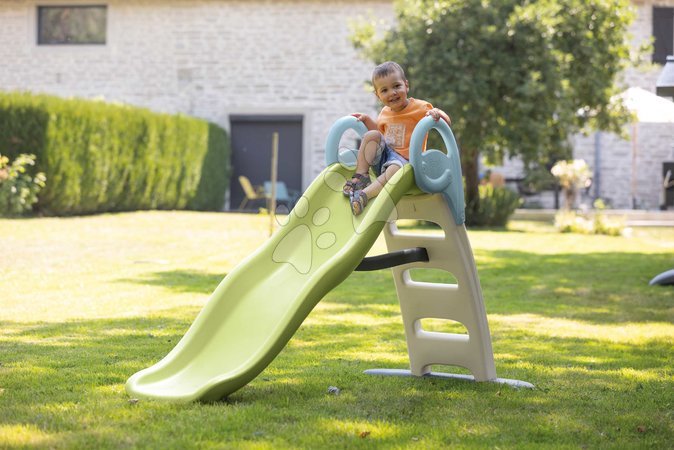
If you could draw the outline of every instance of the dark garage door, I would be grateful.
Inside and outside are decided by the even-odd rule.
[[[244,196],[238,177],[242,175],[248,177],[253,185],[262,185],[271,178],[271,162],[272,136],[274,132],[279,132],[278,181],[283,181],[289,189],[300,191],[302,187],[302,116],[250,115],[234,115],[229,117],[231,125],[232,161],[233,171],[230,188],[230,209],[238,208]],[[248,204],[246,208],[262,206]]]

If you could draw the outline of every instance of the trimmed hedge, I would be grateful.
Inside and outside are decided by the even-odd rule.
[[[180,209],[219,210],[223,205],[230,174],[230,154],[229,139],[224,129],[206,121],[181,115],[160,114],[132,106],[79,99],[63,99],[58,97],[25,93],[0,93],[0,153],[13,158],[22,153],[31,153],[37,156],[36,170],[46,173],[47,185],[39,195],[38,208],[47,214],[63,215],[151,209]]]

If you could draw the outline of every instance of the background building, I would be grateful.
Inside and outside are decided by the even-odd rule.
[[[233,170],[230,204],[238,205],[242,194],[236,175],[243,174],[259,185],[270,176],[271,132],[280,131],[279,177],[292,189],[305,189],[324,166],[323,145],[330,126],[337,118],[354,111],[377,113],[375,98],[365,86],[373,65],[359,58],[349,41],[349,23],[356,18],[373,16],[390,23],[394,20],[393,1],[237,0],[147,0],[71,1],[0,0],[0,89],[50,93],[62,96],[95,97],[146,107],[156,111],[187,114],[207,119],[230,131],[233,145]],[[602,137],[577,137],[577,156],[587,160],[601,179],[599,195],[616,207],[631,207],[634,201],[631,178],[631,142],[608,136]],[[647,69],[627,71],[625,83],[654,93],[662,55],[673,53],[674,1],[633,1],[639,15],[632,28],[635,48],[656,35],[656,63]],[[645,208],[659,207],[663,161],[673,161],[674,125],[665,123],[642,126],[639,135],[640,156],[638,169],[645,181],[640,183],[636,205]],[[78,34],[61,25],[78,13],[86,31]],[[521,166],[511,161],[499,169],[512,179],[521,176]],[[550,197],[542,196],[540,206],[550,206]],[[442,107],[451,113],[451,104]]]
[[[655,85],[667,56],[674,53],[674,0],[632,0],[636,13],[636,18],[630,29],[635,56],[641,46],[653,42],[653,53],[642,54],[642,67],[628,69],[620,82],[626,91],[630,88],[640,88],[637,101],[631,103],[632,108],[639,118],[636,124],[627,124],[624,129],[629,137],[625,140],[614,134],[600,132],[589,135],[578,135],[573,137],[574,158],[584,159],[593,170],[593,184],[582,200],[590,206],[593,198],[603,198],[610,207],[622,209],[659,209],[663,202],[663,168],[674,163],[674,122],[671,118],[671,109],[663,99],[655,98]],[[507,179],[519,179],[522,175],[522,164],[516,160],[505,160],[504,165],[492,169],[502,172]],[[547,191],[527,198],[528,205],[549,208],[555,205],[554,192]],[[635,96],[634,90],[630,89],[625,95]]]
[[[391,19],[393,13],[390,1],[323,1],[301,0],[269,1],[243,0],[202,1],[160,0],[60,1],[0,0],[0,88],[4,90],[27,90],[64,96],[95,97],[146,107],[156,111],[187,114],[207,119],[231,131],[234,169],[231,204],[238,205],[242,194],[236,175],[245,174],[257,185],[270,177],[271,131],[280,131],[279,179],[292,188],[301,189],[307,187],[324,166],[323,145],[331,124],[339,117],[355,111],[375,111],[375,97],[367,91],[365,83],[373,64],[359,59],[348,38],[350,21],[369,14]],[[103,43],[48,43],[64,36],[47,22],[52,16],[69,12],[44,8],[65,6],[96,19],[103,8]]]

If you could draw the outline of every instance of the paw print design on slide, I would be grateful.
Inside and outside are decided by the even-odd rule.
[[[307,274],[311,270],[312,250],[312,238],[310,228],[304,224],[300,224],[286,234],[284,238],[279,242],[272,255],[272,260],[277,263],[288,263],[294,267],[300,274]],[[293,211],[299,219],[305,217],[309,210],[309,202],[307,198],[303,196],[297,203]]]
[[[329,189],[335,192],[341,193],[344,185],[348,179],[345,176],[338,172],[327,172],[324,177],[323,182]]]
[[[301,224],[296,227],[287,234],[275,249],[272,256],[272,260],[277,263],[288,263],[294,267],[300,274],[307,274],[311,269],[312,246],[311,237],[311,231],[307,225]]]
[[[313,254],[313,236],[310,227],[304,224],[300,224],[287,233],[275,249],[272,256],[272,260],[277,263],[288,263],[293,266],[298,273],[305,275],[310,273]],[[319,234],[315,242],[316,247],[323,250],[328,249],[336,243],[337,239],[336,234],[330,231],[326,231]],[[312,217],[312,222],[316,227],[320,227],[324,225],[329,221],[330,215],[330,210],[326,207],[322,207],[315,211]]]
[[[326,250],[333,246],[337,240],[335,233],[328,231],[320,233],[316,240],[316,246],[320,249]],[[315,212],[312,219],[313,224],[318,227],[325,225],[329,220],[331,213],[328,207],[322,207]]]
[[[305,275],[310,272],[313,258],[314,244],[318,249],[326,250],[332,247],[337,241],[337,237],[335,233],[331,231],[325,231],[318,234],[315,241],[312,233],[312,229],[306,224],[299,224],[285,235],[285,237],[279,242],[272,255],[272,260],[277,263],[288,263],[299,273]],[[328,207],[320,207],[311,215],[311,223],[317,228],[322,227],[328,223],[332,213]],[[296,216],[301,219],[307,216],[309,212],[310,206],[308,199],[303,196],[296,205],[293,211]]]
[[[338,243],[338,233],[344,236],[344,231],[348,235],[350,231],[330,229],[329,225],[352,223],[352,233],[361,234],[377,222],[391,222],[397,220],[398,214],[395,204],[389,193],[396,182],[388,182],[376,198],[377,203],[385,202],[386,206],[374,209],[369,207],[359,216],[352,216],[348,198],[343,196],[342,189],[347,175],[338,172],[327,172],[323,180],[325,187],[329,189],[328,196],[336,195],[339,200],[338,204],[333,202],[331,206],[318,206],[313,212],[308,198],[304,196],[300,198],[293,210],[281,225],[288,226],[293,223],[292,227],[279,242],[272,254],[273,262],[290,264],[299,274],[306,275],[310,273],[317,252],[330,249]],[[347,214],[351,221],[330,221],[334,214]],[[297,219],[302,219],[302,223],[297,223]],[[289,219],[293,215],[295,220]]]

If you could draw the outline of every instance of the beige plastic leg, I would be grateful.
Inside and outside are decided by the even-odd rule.
[[[496,379],[490,335],[480,285],[472,252],[465,227],[456,225],[447,205],[440,194],[404,197],[397,205],[398,219],[414,219],[434,222],[443,229],[445,236],[420,234],[402,234],[398,232],[395,222],[390,222],[384,230],[388,251],[392,252],[412,247],[425,247],[429,256],[429,262],[415,263],[392,268],[404,324],[412,374],[418,376],[429,374],[432,364],[461,366],[469,370],[478,382]],[[457,279],[457,284],[446,284],[418,282],[410,278],[409,270],[415,267],[441,269],[450,273]],[[459,322],[466,327],[468,334],[458,334],[431,332],[422,329],[421,320],[426,318],[445,319]]]
[[[534,388],[532,384],[523,381],[497,378],[494,362],[489,329],[480,284],[472,251],[464,225],[457,226],[445,201],[440,194],[403,197],[397,206],[396,217],[391,218],[384,230],[388,251],[392,252],[415,247],[426,248],[429,258],[429,262],[417,262],[392,268],[406,335],[411,370],[387,369],[367,370],[368,374],[402,376],[430,376],[478,381],[490,381],[518,387]],[[441,226],[445,236],[439,235],[399,233],[394,219],[412,219],[429,221]],[[445,284],[413,281],[408,271],[413,268],[442,269],[452,274],[458,284]],[[464,325],[469,334],[442,333],[423,330],[421,320],[426,318],[453,320]],[[474,376],[431,372],[431,365],[452,365],[467,368]]]

